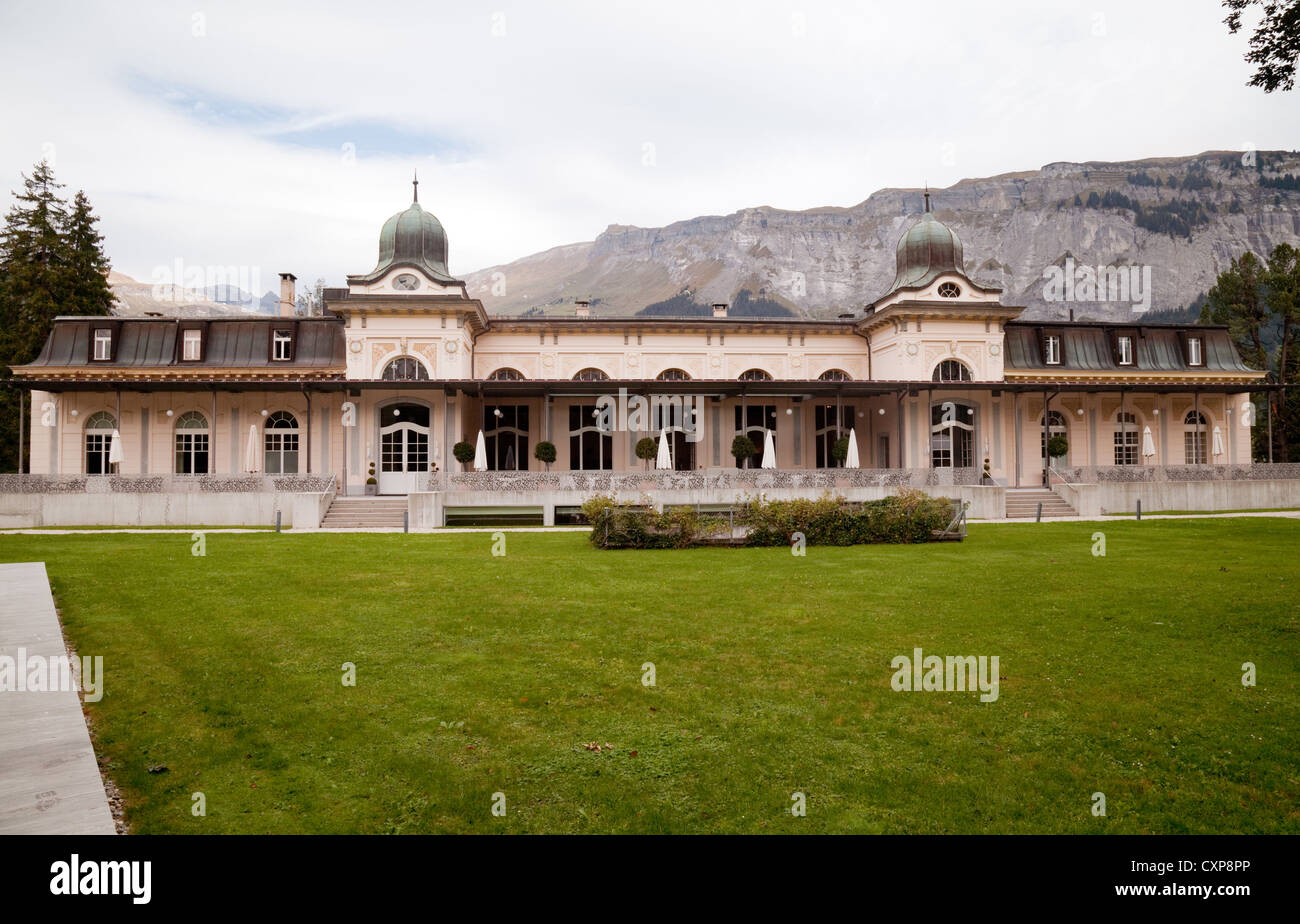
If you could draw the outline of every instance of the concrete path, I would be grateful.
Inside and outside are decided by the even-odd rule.
[[[73,690],[47,691],[13,690],[7,682],[0,689],[0,834],[115,834],[115,826],[83,716],[79,694]],[[25,657],[66,657],[66,649],[43,562],[0,564],[0,657],[18,662],[20,648],[25,649]]]

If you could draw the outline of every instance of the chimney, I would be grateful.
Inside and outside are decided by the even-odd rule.
[[[291,273],[280,273],[280,288],[279,315],[283,317],[290,317],[296,314],[296,298],[295,289],[296,277]]]
[[[711,307],[712,307],[713,318],[727,318],[728,303],[713,303]]]
[[[590,300],[575,300],[575,316],[581,318],[586,318],[590,316]]]

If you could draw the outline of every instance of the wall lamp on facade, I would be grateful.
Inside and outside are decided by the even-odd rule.
[[[1077,414],[1080,416],[1084,416],[1084,410],[1082,407],[1077,410]]]
[[[262,409],[260,413],[261,413],[261,416],[265,417],[269,416],[269,412],[268,409]]]
[[[167,417],[172,417],[174,413],[172,409],[167,409],[165,413]]]
[[[72,417],[76,417],[80,414],[79,413],[78,409],[74,408],[70,410],[70,413]]]
[[[878,413],[881,417],[885,415],[885,410],[884,408],[880,408],[879,410],[878,408]]]

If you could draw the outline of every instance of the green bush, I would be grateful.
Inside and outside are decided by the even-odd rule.
[[[742,460],[751,457],[757,453],[757,449],[754,443],[748,436],[742,434],[736,436],[733,441],[730,452],[738,460]]]
[[[656,459],[658,451],[657,443],[653,438],[647,437],[639,439],[635,446],[635,455],[640,459],[648,463],[649,460]]]
[[[838,461],[842,462],[847,458],[849,449],[849,438],[846,436],[840,438],[835,441],[832,447],[832,457]]]
[[[453,447],[453,454],[456,459],[463,464],[468,464],[473,460],[475,453],[474,447],[470,443],[463,441],[459,441]]]
[[[1047,443],[1047,450],[1050,457],[1056,458],[1063,457],[1067,454],[1069,446],[1067,439],[1062,435],[1057,434],[1051,437]]]
[[[667,509],[661,513],[649,507],[618,502],[608,495],[596,495],[584,501],[581,510],[592,527],[590,542],[600,548],[683,548],[701,543],[709,537],[725,530],[728,521],[726,516],[715,514],[702,514],[690,507],[679,507]]]
[[[796,533],[803,533],[806,545],[851,545],[875,543],[915,543],[931,541],[935,532],[946,528],[954,514],[953,501],[910,489],[884,499],[862,503],[850,503],[827,494],[815,500],[767,501],[755,498],[744,505],[735,518],[736,524],[749,528],[743,544],[750,546],[790,546]],[[593,530],[589,540],[598,548],[681,548],[702,543],[710,537],[726,531],[729,521],[727,514],[701,514],[688,507],[658,513],[651,508],[619,502],[608,496],[598,495],[588,499],[581,508]]]
[[[556,461],[557,455],[557,451],[555,445],[548,441],[539,441],[534,448],[534,458],[548,466]]]

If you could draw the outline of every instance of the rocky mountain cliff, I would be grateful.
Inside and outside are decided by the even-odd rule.
[[[1026,306],[1025,318],[1065,317],[1072,308],[1077,319],[1131,319],[1135,310],[1179,310],[1208,289],[1231,258],[1251,249],[1264,256],[1280,241],[1300,245],[1300,154],[1293,152],[1208,152],[1200,155],[1110,163],[1053,163],[1038,170],[962,181],[946,189],[931,189],[933,210],[964,242],[967,275],[1004,288],[1003,302]],[[572,314],[574,299],[591,299],[595,314],[627,315],[686,292],[698,304],[734,300],[742,290],[811,317],[855,311],[886,292],[894,277],[896,242],[924,210],[921,189],[884,189],[856,205],[792,211],[757,206],[725,216],[698,217],[659,228],[611,226],[593,242],[571,244],[468,274],[469,291],[493,313]],[[1126,293],[1101,288],[1100,300],[1086,280],[1119,266],[1134,288]],[[1061,286],[1066,269],[1073,278]]]

